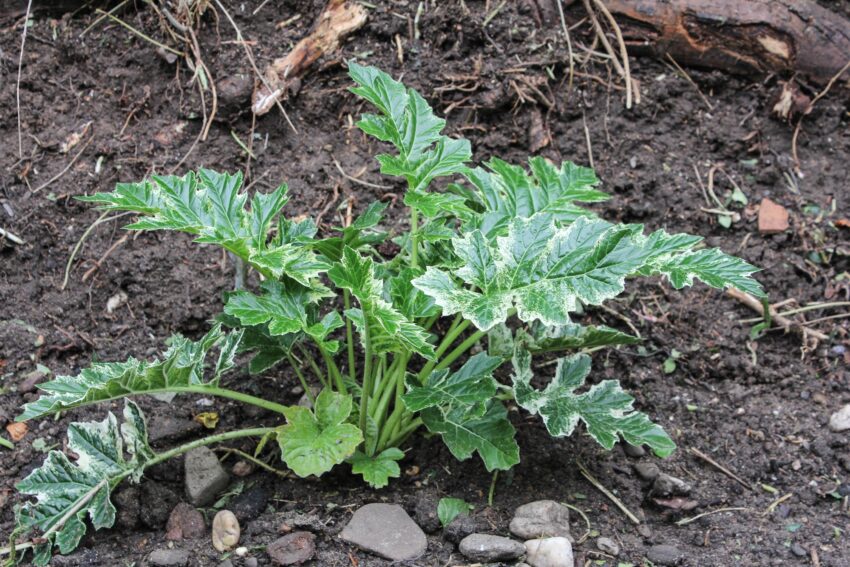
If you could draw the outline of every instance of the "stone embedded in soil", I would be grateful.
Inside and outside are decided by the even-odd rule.
[[[620,552],[620,547],[615,541],[610,538],[606,537],[599,537],[596,541],[596,545],[599,550],[605,553],[607,553],[616,557]]]
[[[850,404],[846,405],[838,411],[832,414],[829,421],[829,428],[835,432],[841,432],[850,429]]]
[[[650,547],[645,554],[646,558],[656,565],[670,567],[677,565],[683,560],[684,555],[677,547],[670,545],[663,544]]]
[[[220,552],[225,552],[237,546],[241,535],[241,529],[238,521],[235,515],[229,510],[220,510],[213,519],[211,534],[212,543],[214,548]]]
[[[444,528],[443,534],[446,539],[451,542],[457,544],[470,534],[485,530],[489,527],[484,521],[474,516],[459,515]]]
[[[116,523],[118,527],[128,529],[133,529],[137,527],[140,519],[141,505],[140,498],[141,492],[139,486],[128,486],[121,489],[114,495],[113,499],[116,509]]]
[[[570,539],[569,508],[553,500],[540,500],[523,505],[517,508],[509,527],[511,534],[526,540],[558,536]]]
[[[375,555],[394,561],[403,561],[418,558],[426,551],[427,541],[424,533],[400,505],[392,504],[374,503],[365,505],[356,511],[340,535],[341,539]]]
[[[170,444],[184,439],[191,435],[201,431],[202,425],[194,420],[166,415],[152,418],[149,427],[149,441],[154,445],[161,445]]]
[[[663,473],[661,473],[655,480],[649,495],[655,497],[666,498],[672,496],[687,496],[691,491],[691,486],[682,480]]]
[[[180,500],[177,494],[162,484],[149,480],[140,485],[141,494],[140,499],[140,519],[142,524],[152,529],[159,530],[165,526],[172,510]]]
[[[787,230],[789,223],[789,214],[786,208],[779,205],[768,198],[764,198],[759,206],[758,219],[758,229],[761,234],[776,234]]]
[[[264,512],[267,506],[270,495],[268,488],[259,485],[250,488],[241,494],[233,498],[228,505],[230,509],[235,515],[240,522],[247,522],[254,519]]]
[[[188,564],[190,556],[188,551],[177,549],[168,549],[164,548],[153,551],[148,558],[148,563],[153,566],[160,567],[183,567]]]
[[[184,502],[179,502],[172,511],[169,517],[166,527],[166,540],[178,541],[184,539],[192,539],[201,538],[206,535],[206,528],[203,515],[199,510]]]
[[[414,514],[417,524],[427,533],[432,533],[437,531],[440,527],[440,522],[437,512],[438,502],[438,498],[435,493],[427,491],[417,494],[414,506]]]
[[[659,467],[653,463],[637,463],[632,466],[635,472],[643,481],[654,481],[660,473]]]
[[[525,542],[526,556],[525,561],[532,567],[574,567],[574,558],[571,544],[569,540],[563,537],[550,537],[552,538],[536,539]]]
[[[226,488],[229,482],[229,476],[220,464],[214,453],[208,447],[200,447],[187,453],[185,460],[185,488],[190,501],[195,506],[201,507],[211,504],[219,493]]]
[[[302,563],[311,559],[315,553],[316,549],[315,540],[315,535],[309,532],[294,532],[276,540],[267,546],[266,551],[274,565],[293,565]]]
[[[646,451],[643,447],[630,444],[631,443],[623,442],[622,446],[624,451],[627,456],[634,458],[638,458],[646,456]]]
[[[485,562],[504,561],[516,559],[525,554],[525,548],[523,544],[512,539],[496,535],[480,534],[471,534],[461,541],[459,547],[459,552],[472,561]]]

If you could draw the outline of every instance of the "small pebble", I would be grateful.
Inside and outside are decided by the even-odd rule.
[[[604,537],[599,537],[596,541],[596,545],[599,550],[605,553],[615,556],[615,557],[619,555],[620,551],[619,545],[615,541],[610,538]]]
[[[829,428],[835,432],[841,432],[850,429],[850,404],[848,404],[835,413],[833,413],[829,421]]]
[[[519,558],[525,552],[525,548],[522,543],[505,537],[485,534],[471,534],[465,538],[460,542],[459,549],[460,553],[471,560],[481,562],[490,562],[510,560]]]
[[[239,523],[235,515],[230,510],[221,510],[215,515],[212,526],[212,542],[215,549],[220,552],[228,551],[237,545],[241,534]]]
[[[654,481],[660,473],[659,467],[653,463],[637,463],[632,466],[635,472],[643,481]]]
[[[808,556],[808,552],[799,543],[795,542],[791,545],[790,549],[793,554],[798,557],[804,557]]]
[[[646,450],[642,447],[633,445],[629,443],[623,442],[623,449],[627,456],[634,458],[638,458],[646,456]]]
[[[527,554],[525,561],[532,567],[574,567],[574,560],[572,548],[570,541],[562,537],[552,537],[554,538],[536,539],[525,542],[525,546]]]
[[[674,546],[662,544],[663,545],[655,545],[649,548],[646,553],[646,558],[656,565],[670,567],[677,565],[683,558],[682,552]]]

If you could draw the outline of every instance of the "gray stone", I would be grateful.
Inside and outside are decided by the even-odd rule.
[[[158,567],[183,567],[188,564],[190,556],[188,551],[177,549],[172,549],[162,548],[154,551],[149,555],[148,560],[150,565]]]
[[[248,557],[243,560],[243,567],[257,567],[258,565],[258,560],[254,557]]]
[[[570,539],[569,508],[553,500],[541,500],[526,504],[517,508],[509,527],[511,534],[526,540],[549,537],[564,537]]]
[[[422,492],[416,496],[414,507],[414,514],[417,524],[427,533],[435,533],[440,527],[440,521],[437,513],[438,501],[437,495],[432,492]]]
[[[204,518],[202,513],[187,503],[181,502],[173,509],[168,519],[166,527],[166,539],[175,541],[185,539],[195,539],[204,537],[206,534],[206,528]]]
[[[402,561],[416,559],[426,551],[427,541],[424,533],[421,529],[399,505],[393,504],[374,503],[363,506],[356,511],[340,535],[341,539],[375,555],[394,561]]]
[[[553,538],[535,539],[525,542],[526,553],[527,553],[525,561],[532,567],[574,567],[574,558],[571,544],[569,540],[563,537],[551,537]]]
[[[202,425],[194,420],[168,415],[153,417],[149,426],[149,440],[152,445],[165,445],[180,441],[202,430]]]
[[[525,548],[522,543],[505,537],[485,534],[472,534],[460,541],[459,552],[472,561],[484,562],[504,561],[520,558],[525,552]]]
[[[113,498],[117,511],[116,518],[116,522],[119,527],[127,529],[133,529],[137,527],[141,510],[140,497],[141,492],[138,486],[128,486],[118,491]]]
[[[636,446],[626,442],[623,442],[623,449],[626,455],[633,458],[638,458],[646,456],[646,450],[640,446]]]
[[[266,547],[266,551],[274,565],[292,565],[302,563],[311,559],[315,553],[316,549],[315,542],[315,535],[308,532],[293,532],[276,540]]]
[[[664,498],[672,496],[685,496],[691,493],[691,486],[682,480],[663,473],[660,473],[654,482],[650,494],[651,496]]]
[[[850,429],[850,404],[846,405],[838,411],[832,414],[829,421],[829,428],[835,432],[841,432]]]
[[[476,516],[459,515],[444,528],[444,537],[451,542],[457,544],[470,534],[486,530],[488,526],[483,520],[479,520]]]
[[[644,481],[654,481],[660,473],[659,467],[653,463],[638,463],[633,465],[633,468],[636,474]]]
[[[646,558],[656,565],[668,567],[674,566],[681,562],[684,556],[680,550],[674,546],[662,544],[663,545],[655,545],[649,548],[646,553]]]
[[[229,476],[220,464],[214,453],[208,447],[201,447],[188,452],[185,459],[185,488],[190,501],[195,506],[201,507],[211,504],[219,493],[226,488],[229,482]]]
[[[610,538],[604,537],[599,537],[596,541],[596,545],[599,550],[603,552],[614,556],[618,556],[620,552],[620,547],[615,541]]]

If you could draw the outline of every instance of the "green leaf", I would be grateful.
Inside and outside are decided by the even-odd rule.
[[[337,286],[350,291],[359,301],[362,309],[349,309],[344,313],[356,325],[362,337],[366,329],[364,314],[368,319],[368,326],[373,347],[377,353],[386,352],[401,348],[416,352],[427,358],[432,358],[435,354],[434,348],[428,341],[428,333],[406,317],[383,298],[383,283],[375,277],[375,265],[373,260],[362,256],[353,249],[346,247],[341,260],[328,271],[328,276]]]
[[[595,188],[599,182],[593,170],[564,161],[559,169],[542,157],[533,157],[529,159],[532,174],[528,175],[523,167],[494,158],[485,164],[486,169],[480,167],[467,172],[466,176],[480,193],[480,201],[484,206],[484,213],[470,219],[469,228],[479,228],[489,238],[503,234],[513,218],[528,218],[538,213],[552,214],[559,227],[573,222],[580,217],[594,217],[595,213],[577,206],[575,202],[595,202],[607,200],[609,196]]]
[[[633,344],[640,342],[638,338],[605,326],[585,326],[573,323],[549,326],[536,321],[529,326],[528,330],[518,329],[515,339],[510,328],[503,323],[495,326],[488,332],[489,350],[490,355],[511,358],[518,344],[531,353],[597,348],[597,347]]]
[[[426,217],[431,218],[444,214],[461,219],[471,219],[475,212],[466,204],[466,200],[462,197],[448,193],[438,193],[419,191],[409,191],[405,194],[404,201],[405,204],[418,210]]]
[[[668,278],[674,288],[679,289],[692,285],[695,278],[700,280],[712,287],[720,289],[733,287],[761,298],[766,296],[760,284],[750,276],[760,270],[743,260],[726,254],[717,248],[693,250],[702,241],[702,237],[683,234],[669,234],[662,229],[644,237],[635,239],[645,251],[646,257],[644,264],[636,273],[640,275],[663,274]]]
[[[22,494],[35,496],[37,500],[27,502],[18,509],[16,520],[19,528],[24,535],[34,530],[44,532],[57,528],[47,537],[47,543],[38,546],[33,562],[37,565],[48,565],[53,543],[63,555],[74,550],[85,533],[87,516],[96,530],[110,527],[114,524],[116,511],[109,499],[111,489],[123,478],[132,475],[138,477],[149,452],[147,439],[142,412],[132,401],[126,400],[124,414],[126,420],[122,427],[131,444],[128,449],[132,456],[129,460],[125,459],[123,442],[117,419],[111,412],[102,422],[72,423],[68,429],[67,449],[78,457],[72,462],[62,451],[50,451],[43,463],[15,486]]]
[[[477,416],[468,414],[468,408],[451,406],[447,408],[431,407],[424,410],[420,414],[423,422],[429,431],[440,434],[452,454],[459,460],[466,460],[477,451],[488,471],[499,470],[507,470],[519,462],[519,448],[514,438],[515,431],[507,416],[507,410],[499,401],[491,401],[486,404],[484,414]]]
[[[616,380],[607,380],[593,386],[585,393],[577,394],[576,390],[582,387],[590,370],[591,359],[588,355],[580,354],[558,360],[555,376],[543,391],[536,389],[530,384],[533,376],[530,352],[519,349],[513,358],[514,372],[512,377],[515,397],[518,404],[533,414],[539,413],[550,434],[556,437],[571,435],[580,420],[584,422],[590,435],[606,449],[612,449],[620,436],[633,445],[649,445],[658,456],[665,457],[673,452],[675,445],[661,427],[651,422],[645,414],[633,410],[633,398],[624,392]]]
[[[456,372],[449,374],[448,369],[432,372],[423,385],[408,385],[408,392],[401,397],[407,409],[416,412],[430,407],[441,406],[447,411],[459,408],[467,408],[467,414],[480,416],[484,413],[485,405],[497,392],[498,384],[491,374],[502,362],[501,358],[489,356],[484,353],[478,353],[468,359],[466,363]]]
[[[387,486],[390,478],[398,478],[401,473],[400,468],[397,462],[404,457],[404,452],[397,448],[389,448],[376,455],[370,457],[358,450],[351,459],[353,473],[362,475],[365,481],[374,488],[378,489]]]
[[[418,318],[426,318],[437,314],[441,311],[432,298],[413,286],[412,280],[423,273],[422,269],[404,268],[389,280],[389,290],[392,303],[407,318],[412,321]]]
[[[462,499],[456,498],[441,498],[438,504],[437,513],[440,523],[444,528],[459,516],[467,516],[474,507]]]
[[[164,353],[162,360],[147,362],[131,358],[124,362],[96,362],[76,376],[57,376],[54,380],[40,384],[39,388],[44,392],[39,399],[23,406],[24,412],[16,419],[20,421],[51,415],[57,412],[102,401],[138,394],[168,393],[190,386],[217,385],[221,373],[230,368],[230,362],[219,360],[216,373],[209,380],[205,380],[204,372],[207,353],[218,344],[227,360],[242,338],[242,330],[227,334],[221,332],[221,324],[216,324],[201,340],[194,342],[179,335],[171,336],[169,349]]]
[[[291,470],[301,477],[313,475],[320,476],[353,455],[358,445],[363,442],[363,435],[358,427],[349,423],[345,423],[352,411],[352,397],[325,389],[317,396],[315,404],[315,413],[306,407],[296,406],[285,409],[287,424],[279,428],[277,437],[284,461]]]
[[[330,268],[330,264],[311,250],[302,246],[298,246],[291,244],[284,244],[274,248],[249,253],[249,262],[266,270],[277,278],[284,276],[290,277],[305,287],[314,288],[318,291],[322,291],[323,287],[313,281]]]
[[[350,77],[359,85],[350,90],[376,106],[382,115],[364,114],[358,124],[364,132],[386,142],[393,144],[399,152],[397,156],[378,155],[382,173],[406,178],[411,189],[422,192],[435,178],[465,171],[465,164],[471,157],[471,149],[468,140],[449,138],[441,134],[446,121],[436,117],[426,101],[415,91],[394,80],[387,74],[373,67],[364,67],[351,60],[348,65]]]
[[[633,226],[615,226],[603,221],[580,218],[567,228],[556,229],[552,215],[538,214],[528,219],[518,218],[511,221],[507,236],[497,238],[495,243],[489,241],[479,229],[453,241],[455,251],[466,264],[455,275],[476,289],[466,289],[457,282],[451,273],[429,266],[425,274],[413,281],[413,285],[435,299],[446,315],[460,312],[481,330],[487,330],[506,320],[511,309],[515,308],[520,319],[528,322],[538,320],[548,325],[564,325],[569,323],[569,315],[580,303],[596,305],[621,293],[624,288],[625,277],[642,265],[642,250],[633,243],[630,237],[637,229]]]
[[[294,282],[282,282],[267,280],[261,284],[262,295],[256,295],[247,291],[240,291],[229,294],[224,309],[225,314],[235,317],[243,325],[248,326],[268,324],[269,333],[273,336],[278,336],[312,330],[312,334],[323,339],[334,329],[325,329],[321,321],[316,321],[314,305],[326,295]],[[326,321],[331,324],[333,319]]]

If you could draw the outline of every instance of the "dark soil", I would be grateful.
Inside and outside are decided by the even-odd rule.
[[[665,63],[641,58],[632,62],[642,101],[629,111],[612,69],[591,61],[568,92],[564,49],[553,15],[509,1],[484,28],[485,4],[477,0],[431,3],[418,21],[419,40],[410,37],[418,2],[400,0],[371,9],[367,25],[305,77],[297,95],[285,104],[297,135],[275,111],[255,122],[250,182],[263,191],[285,180],[290,186],[289,216],[320,213],[328,227],[349,195],[358,211],[372,200],[401,194],[402,186],[377,174],[376,145],[351,125],[363,107],[349,92],[343,61],[352,57],[380,66],[422,92],[448,120],[450,133],[470,138],[478,162],[493,156],[522,162],[543,135],[552,142],[538,151],[553,160],[589,161],[585,122],[595,165],[613,199],[600,209],[607,218],[704,235],[708,242],[764,268],[759,276],[774,301],[847,301],[850,297],[848,222],[850,163],[850,109],[839,85],[806,117],[799,140],[800,178],[791,157],[793,126],[769,117],[778,78],[732,78],[719,72],[687,71],[714,108],[709,109],[693,85]],[[498,481],[493,508],[486,506],[491,477],[477,459],[458,464],[437,439],[418,438],[403,462],[404,475],[382,491],[371,491],[342,469],[315,482],[256,473],[243,479],[245,491],[260,486],[272,496],[258,517],[243,521],[243,542],[263,564],[269,561],[261,547],[278,537],[281,526],[311,523],[318,535],[316,565],[385,565],[383,561],[348,547],[334,537],[357,507],[371,501],[398,502],[413,513],[444,496],[465,497],[491,531],[505,534],[514,507],[541,498],[559,499],[585,511],[595,536],[576,545],[577,565],[599,559],[599,565],[640,564],[652,544],[676,545],[691,566],[811,564],[836,567],[850,565],[846,482],[850,481],[849,438],[826,427],[830,414],[850,401],[846,318],[818,324],[834,340],[808,348],[799,334],[772,332],[755,342],[749,338],[751,312],[728,296],[700,285],[680,293],[652,280],[632,283],[629,295],[587,318],[626,329],[627,320],[643,335],[643,345],[595,355],[595,378],[617,378],[674,437],[680,448],[670,459],[628,458],[621,448],[606,453],[584,434],[553,442],[537,419],[512,411],[524,461]],[[40,12],[29,30],[20,85],[24,160],[18,159],[15,89],[22,18],[0,21],[0,184],[0,226],[26,240],[24,246],[0,241],[0,426],[12,421],[21,404],[37,395],[21,387],[39,363],[59,374],[75,374],[95,358],[107,360],[154,356],[172,332],[198,337],[221,307],[221,293],[232,283],[232,266],[216,251],[176,234],[136,233],[107,253],[122,236],[127,217],[96,226],[73,261],[67,286],[62,289],[65,266],[73,247],[100,213],[72,198],[173,169],[189,151],[200,129],[201,102],[185,64],[168,64],[150,44],[106,20],[79,38],[98,15],[81,9],[73,13]],[[124,565],[142,561],[152,550],[167,545],[158,505],[182,497],[180,462],[152,470],[140,488],[124,488],[121,527],[87,536],[79,550],[56,565]],[[257,1],[227,3],[262,67],[302,36],[324,3],[271,2],[253,16]],[[99,418],[108,408],[96,407],[33,423],[14,451],[0,450],[0,535],[13,527],[14,484],[43,460],[33,441],[60,447],[69,421]],[[244,170],[247,158],[232,136],[250,140],[252,124],[245,93],[233,88],[221,96],[218,122],[177,169],[207,166],[230,171]],[[141,400],[164,446],[202,433],[188,426],[194,414],[212,409],[222,414],[219,430],[271,418],[216,399],[211,409],[187,397],[168,405]],[[218,83],[252,72],[225,19],[205,16],[199,38],[206,64]],[[630,465],[650,461],[692,485],[697,509],[679,512],[654,504]],[[719,226],[699,190],[716,164],[735,181],[750,201],[730,229]],[[232,386],[292,404],[298,399],[293,376],[282,366],[258,380],[231,375]],[[763,237],[756,227],[756,205],[767,196],[791,211],[791,230]],[[439,531],[429,536],[429,553],[414,564],[440,566],[465,562]],[[578,459],[643,522],[637,528],[578,472]],[[152,10],[120,12],[131,25],[158,39],[165,37]],[[216,565],[220,558],[206,539],[175,544],[192,552],[192,565]],[[688,452],[691,447],[709,455],[747,481],[751,491]],[[623,551],[617,560],[596,554],[595,534],[617,539]],[[346,172],[393,188],[376,191],[344,179],[333,164],[334,157]],[[89,122],[91,134],[64,155],[60,144]],[[733,189],[728,177],[717,170],[713,189],[723,200]],[[521,100],[511,83],[539,85],[540,94]],[[675,521],[722,508],[737,508],[678,526]],[[51,185],[33,191],[61,172],[86,143],[78,160]],[[122,292],[128,299],[110,314],[106,302]],[[662,365],[674,350],[681,354],[669,375]],[[811,319],[843,312],[846,308],[805,313]],[[389,217],[402,218],[402,204],[393,200]],[[586,529],[577,513],[573,527],[578,540]],[[275,24],[297,14],[302,18],[278,31]],[[395,36],[404,47],[404,64],[398,61]]]

